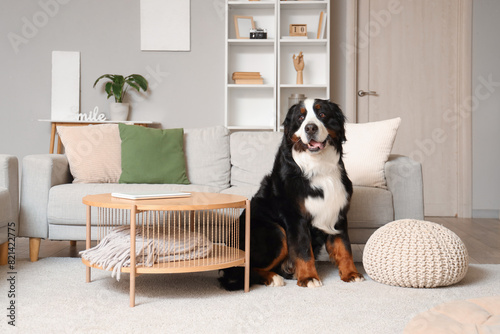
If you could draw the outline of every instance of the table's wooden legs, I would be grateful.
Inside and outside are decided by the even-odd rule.
[[[55,133],[56,135],[56,123],[52,123],[51,128],[51,133],[50,146],[49,153],[52,154],[54,153]]]
[[[61,139],[58,135],[58,143],[57,150],[57,154],[62,154],[62,145],[63,147]]]
[[[87,250],[91,248],[91,207],[89,204],[87,207],[86,227],[86,248]],[[86,281],[87,283],[91,282],[91,267],[87,266],[86,269]]]
[[[136,252],[135,250],[136,246],[135,242],[136,240],[135,236],[136,232],[136,209],[135,205],[131,208],[130,231],[131,244],[130,251],[130,307],[135,307],[135,289],[136,267]]]
[[[244,287],[244,292],[249,292],[250,280],[250,200],[246,200],[246,204],[245,227],[245,266]]]

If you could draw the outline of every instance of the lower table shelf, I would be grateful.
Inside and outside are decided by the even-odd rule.
[[[138,274],[155,274],[178,273],[197,272],[217,270],[230,267],[241,266],[245,265],[245,252],[241,250],[230,247],[222,246],[214,246],[211,256],[194,260],[165,262],[161,263],[156,263],[152,266],[143,266],[137,265],[134,271]],[[106,270],[99,266],[90,264],[88,260],[82,258],[82,262],[88,267],[102,270]],[[126,273],[130,273],[131,271],[130,267],[122,267],[121,272]]]

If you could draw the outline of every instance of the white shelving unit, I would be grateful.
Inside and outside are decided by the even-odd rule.
[[[330,24],[330,0],[292,1],[266,0],[256,1],[238,0],[226,2],[226,58],[225,121],[228,128],[234,130],[268,130],[279,131],[283,116],[288,109],[288,98],[291,94],[302,93],[308,97],[329,98],[330,46],[329,28]],[[257,28],[267,29],[268,39],[264,40],[236,39],[233,15],[252,16]],[[264,85],[247,85],[233,84],[232,72],[260,72],[264,80]],[[300,40],[282,39],[289,34],[289,24],[307,24],[308,39]],[[296,85],[296,73],[292,57],[302,51],[304,57],[305,67],[303,72],[304,84]],[[327,13],[326,26],[324,39],[317,39],[317,30],[321,11]]]

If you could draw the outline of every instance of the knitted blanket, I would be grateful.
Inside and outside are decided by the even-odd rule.
[[[169,231],[162,228],[144,228],[138,227],[136,230],[136,265],[152,267],[155,263],[206,258],[211,252],[214,244],[202,234],[183,230]],[[99,244],[92,248],[80,252],[81,256],[92,264],[101,267],[106,270],[112,270],[112,277],[114,277],[119,281],[122,267],[130,267],[130,226],[121,226],[114,229],[103,238]]]

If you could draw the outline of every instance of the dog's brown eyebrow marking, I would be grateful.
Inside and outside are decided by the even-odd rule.
[[[318,104],[316,104],[315,107],[315,109],[319,110],[320,108],[321,110],[321,106]]]
[[[304,114],[306,111],[307,110],[303,107],[302,106],[300,110],[301,114]]]

